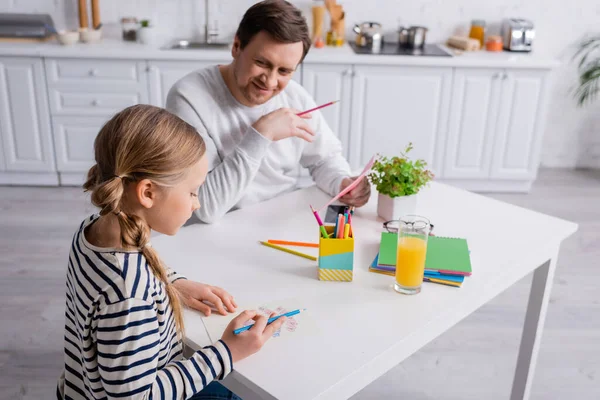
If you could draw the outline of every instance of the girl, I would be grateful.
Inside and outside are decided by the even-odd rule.
[[[209,385],[211,381],[223,379],[232,369],[232,364],[258,351],[266,341],[284,322],[284,317],[267,326],[267,317],[257,316],[255,311],[245,311],[231,322],[221,340],[195,353],[188,360],[182,359],[182,342],[183,332],[182,303],[210,314],[204,301],[209,301],[223,313],[235,310],[235,302],[229,294],[221,289],[189,281],[164,266],[149,242],[151,229],[173,236],[199,206],[197,193],[207,174],[208,164],[204,156],[205,144],[193,127],[163,109],[146,105],[137,105],[121,111],[103,126],[95,141],[95,165],[90,169],[84,189],[90,192],[92,203],[101,209],[99,214],[85,219],[75,234],[71,246],[67,272],[66,315],[64,345],[64,369],[58,384],[57,399],[104,399],[108,398],[149,399],[186,399],[198,394],[195,399],[238,398],[221,386]],[[253,329],[239,335],[233,335],[233,330],[244,325],[250,319],[256,320]]]

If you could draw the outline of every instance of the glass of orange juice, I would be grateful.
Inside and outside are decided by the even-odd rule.
[[[427,241],[431,225],[428,219],[424,217],[415,215],[407,215],[398,220],[398,237],[397,250],[396,273],[396,280],[394,288],[397,292],[405,294],[415,294],[420,293],[424,275]]]

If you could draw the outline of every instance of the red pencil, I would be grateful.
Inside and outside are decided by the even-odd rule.
[[[301,116],[307,114],[325,107],[329,106],[338,102],[340,101],[338,100],[337,100],[319,106],[312,109],[307,110],[299,113],[296,115]]]

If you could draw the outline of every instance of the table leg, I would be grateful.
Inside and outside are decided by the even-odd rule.
[[[538,267],[534,272],[522,335],[510,400],[524,400],[529,398],[538,354],[553,280],[558,252],[555,256]]]

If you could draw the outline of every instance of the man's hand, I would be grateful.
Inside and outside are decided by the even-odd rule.
[[[281,108],[262,117],[252,125],[261,135],[273,141],[277,141],[291,137],[298,137],[309,142],[313,142],[315,134],[313,130],[305,120],[311,118],[310,114],[300,116],[296,116],[300,111],[288,108]]]
[[[346,204],[351,206],[360,207],[366,204],[369,200],[371,191],[371,187],[367,179],[363,178],[359,184],[339,199],[340,201]],[[344,190],[347,187],[355,181],[358,177],[347,177],[349,178],[344,178],[341,184],[340,191]]]
[[[237,304],[231,295],[223,289],[218,287],[208,285],[184,279],[179,279],[172,284],[180,291],[184,304],[190,308],[197,310],[203,313],[207,316],[211,316],[212,310],[211,305],[222,315],[227,315],[227,311],[231,313],[235,311]]]

